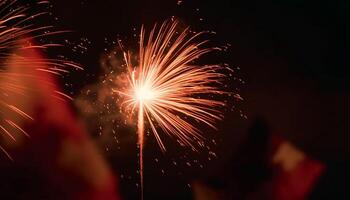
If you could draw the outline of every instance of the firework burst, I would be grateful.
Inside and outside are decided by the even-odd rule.
[[[138,62],[135,68],[131,60],[131,53],[125,51],[124,56],[128,72],[128,87],[124,90],[114,90],[125,97],[123,104],[133,112],[137,110],[138,114],[137,128],[138,130],[138,142],[140,153],[140,164],[141,190],[143,190],[143,157],[145,124],[148,124],[154,135],[161,149],[165,152],[166,148],[161,138],[159,127],[165,134],[178,140],[185,145],[195,148],[195,142],[203,140],[200,129],[194,125],[197,121],[215,129],[215,122],[224,118],[220,110],[225,104],[223,101],[215,100],[217,95],[222,95],[226,93],[223,89],[222,84],[226,76],[222,73],[223,67],[219,65],[195,65],[194,61],[217,48],[204,48],[203,46],[207,41],[198,42],[199,36],[203,33],[191,34],[188,27],[180,33],[177,32],[178,28],[178,21],[164,22],[159,28],[155,25],[147,38],[143,27],[140,34]]]
[[[16,52],[37,49],[41,50],[60,45],[51,43],[36,45],[32,39],[42,39],[48,36],[61,33],[66,31],[52,31],[53,26],[42,26],[38,27],[33,24],[33,20],[48,13],[42,12],[31,14],[31,7],[27,5],[23,6],[18,0],[0,0],[0,86],[0,132],[7,138],[16,142],[16,138],[12,133],[12,131],[20,132],[29,138],[29,134],[17,124],[15,118],[19,117],[28,120],[34,120],[31,116],[24,111],[19,106],[12,102],[14,96],[20,98],[30,93],[35,94],[35,88],[31,88],[23,83],[22,79],[34,79],[44,84],[50,84],[50,82],[44,79],[27,68],[34,69],[43,73],[48,73],[57,75],[69,72],[68,68],[71,67],[81,69],[80,66],[72,62],[59,59],[49,59],[21,56],[13,52]],[[65,99],[68,96],[59,91],[55,91],[55,98]],[[11,159],[12,159],[3,146],[0,145],[0,149]],[[38,1],[35,5],[48,4],[48,1]],[[16,70],[7,69],[10,66],[15,66]]]

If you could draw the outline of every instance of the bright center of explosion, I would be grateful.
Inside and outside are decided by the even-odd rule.
[[[153,100],[155,96],[154,93],[150,87],[142,86],[144,87],[137,88],[135,92],[136,100],[140,102],[143,102]]]

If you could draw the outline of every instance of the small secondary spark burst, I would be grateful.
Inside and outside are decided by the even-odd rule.
[[[8,97],[13,95],[22,96],[29,92],[35,92],[35,88],[31,88],[21,82],[20,79],[35,79],[42,82],[42,84],[51,84],[30,72],[30,70],[21,70],[25,72],[13,72],[5,68],[11,65],[24,68],[30,66],[37,70],[45,73],[49,73],[57,75],[69,72],[68,67],[81,69],[80,66],[72,62],[59,59],[53,59],[35,58],[17,55],[13,52],[24,50],[37,49],[46,49],[55,46],[61,46],[57,44],[50,43],[37,45],[33,43],[33,39],[42,39],[47,36],[61,33],[66,31],[51,31],[52,26],[36,26],[32,24],[33,19],[46,14],[45,12],[30,14],[31,7],[27,5],[22,5],[18,0],[0,0],[0,60],[1,64],[0,69],[0,132],[13,141],[17,141],[15,137],[11,132],[18,131],[28,137],[30,135],[24,130],[12,119],[15,116],[6,114],[12,112],[25,119],[34,120],[31,116],[24,111],[18,106],[11,102]],[[55,91],[55,98],[63,99],[69,97],[59,91]],[[0,149],[12,160],[10,155],[0,143]],[[48,1],[38,1],[35,5],[48,4]]]
[[[166,148],[159,133],[158,126],[166,134],[195,149],[195,142],[203,140],[200,129],[194,125],[196,122],[203,123],[210,127],[215,129],[215,123],[223,118],[220,109],[225,106],[224,102],[219,100],[215,100],[214,96],[218,95],[222,95],[226,93],[222,86],[226,76],[222,73],[223,67],[220,65],[195,65],[194,61],[217,48],[203,48],[208,41],[197,42],[201,33],[191,34],[188,27],[180,33],[177,32],[179,22],[175,20],[176,21],[164,22],[159,28],[155,25],[146,38],[145,29],[141,28],[139,47],[138,63],[136,67],[133,65],[130,52],[125,52],[124,57],[128,71],[128,87],[124,90],[115,89],[115,91],[125,97],[123,104],[133,112],[138,110],[137,129],[138,136],[141,191],[143,199],[143,154],[145,139],[145,125],[148,124],[152,131],[161,149],[165,152]]]

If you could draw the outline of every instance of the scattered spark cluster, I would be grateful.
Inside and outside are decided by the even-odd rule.
[[[221,71],[225,68],[220,65],[196,65],[194,61],[217,48],[207,48],[203,47],[208,41],[197,41],[199,36],[204,33],[190,34],[188,28],[178,34],[178,21],[170,21],[162,24],[160,28],[154,27],[147,37],[143,27],[140,34],[139,49],[137,63],[134,67],[132,60],[132,56],[130,52],[124,52],[124,58],[126,62],[128,85],[125,89],[115,88],[114,91],[125,97],[121,105],[128,107],[132,114],[136,109],[138,113],[137,121],[140,164],[141,190],[143,185],[143,150],[145,139],[145,129],[146,121],[149,126],[161,149],[165,152],[166,148],[157,129],[160,128],[166,135],[179,140],[184,144],[190,146],[195,149],[194,143],[202,140],[201,130],[195,126],[197,121],[215,129],[215,123],[224,117],[220,110],[225,104],[223,100],[216,100],[215,96],[227,94],[223,89],[223,84],[226,76]]]

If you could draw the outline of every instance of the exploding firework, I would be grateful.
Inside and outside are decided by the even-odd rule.
[[[128,71],[128,87],[124,90],[116,89],[114,90],[124,97],[123,104],[133,112],[137,110],[137,127],[140,163],[141,193],[143,193],[143,159],[145,124],[149,125],[161,149],[165,152],[166,148],[160,134],[159,128],[168,136],[175,138],[185,145],[195,148],[196,141],[202,141],[203,137],[199,128],[195,126],[196,122],[202,123],[215,129],[215,123],[223,118],[221,112],[221,108],[226,105],[223,101],[215,100],[215,96],[226,94],[222,86],[226,76],[222,73],[223,67],[220,65],[195,65],[194,61],[217,48],[204,48],[203,46],[207,41],[198,42],[199,36],[203,33],[192,34],[187,27],[182,33],[177,33],[179,21],[164,22],[159,28],[156,25],[149,34],[147,39],[144,28],[141,29],[139,45],[138,65],[134,66],[132,62],[132,58],[131,53],[125,52],[124,57]]]
[[[51,43],[36,45],[32,39],[42,39],[47,36],[61,33],[64,31],[51,31],[53,26],[45,26],[37,27],[32,23],[35,18],[47,14],[44,12],[30,14],[31,7],[27,5],[23,6],[18,0],[0,0],[0,61],[1,65],[0,70],[0,131],[4,136],[2,141],[8,138],[13,141],[16,141],[16,137],[11,132],[20,132],[29,138],[29,134],[17,124],[15,118],[20,117],[27,120],[34,120],[31,116],[21,109],[21,105],[16,105],[13,101],[13,97],[20,98],[26,95],[30,92],[35,93],[35,88],[31,88],[25,84],[23,80],[34,79],[44,84],[50,84],[50,83],[32,72],[29,68],[46,73],[50,73],[56,75],[69,72],[68,67],[80,68],[76,63],[59,59],[47,59],[21,56],[13,52],[23,52],[35,49],[46,49],[50,47],[60,45]],[[55,91],[55,98],[69,97],[59,91]],[[3,146],[0,145],[0,149],[11,159],[12,159]],[[49,3],[46,1],[38,1],[36,5]],[[10,69],[10,66],[15,66],[16,70]]]

